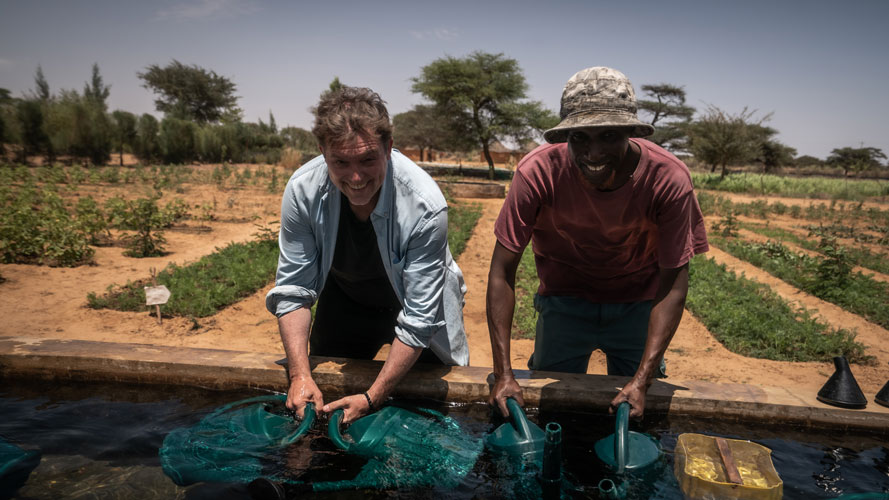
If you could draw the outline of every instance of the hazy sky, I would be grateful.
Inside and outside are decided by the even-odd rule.
[[[164,65],[174,59],[213,70],[235,82],[246,121],[266,120],[271,109],[279,126],[311,127],[310,108],[335,75],[345,84],[371,87],[382,95],[394,115],[424,101],[410,90],[412,77],[418,76],[421,67],[444,55],[462,57],[475,50],[504,54],[518,61],[528,81],[530,97],[557,111],[564,82],[576,71],[591,66],[613,66],[628,75],[641,98],[640,85],[664,82],[684,86],[689,104],[701,110],[712,104],[735,114],[746,106],[761,116],[772,113],[769,125],[779,130],[779,140],[803,153],[825,158],[834,147],[877,146],[889,155],[889,55],[889,1],[748,1],[709,0],[696,2],[504,1],[283,1],[207,0],[172,1],[0,0],[0,86],[19,96],[33,88],[34,71],[40,64],[53,92],[63,88],[81,90],[95,61],[110,89],[109,107],[139,113],[154,112],[153,97],[135,74],[151,64]]]

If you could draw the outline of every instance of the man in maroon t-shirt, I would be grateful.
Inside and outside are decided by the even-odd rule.
[[[487,312],[496,381],[488,401],[507,415],[506,397],[513,397],[523,405],[522,394],[511,369],[509,352],[510,332],[515,306],[515,273],[525,247],[531,241],[540,283],[534,303],[539,314],[533,355],[529,361],[530,369],[585,373],[592,351],[600,349],[606,354],[609,374],[633,377],[611,402],[612,409],[625,400],[632,406],[630,416],[642,416],[646,391],[654,377],[663,376],[663,356],[683,314],[688,285],[688,263],[692,256],[708,250],[704,224],[687,167],[670,153],[643,138],[655,130],[637,119],[634,89],[625,75],[611,68],[595,67],[578,72],[566,83],[561,102],[561,123],[543,134],[548,143],[534,150],[521,161],[495,226],[497,242],[492,259],[487,290]]]

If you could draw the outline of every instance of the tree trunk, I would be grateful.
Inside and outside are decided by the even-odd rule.
[[[490,153],[489,147],[489,143],[485,141],[482,143],[484,156],[489,166],[489,179],[494,180],[495,169],[493,160]]]
[[[714,173],[717,167],[717,164],[714,162],[711,166],[711,168],[710,173]]]
[[[725,163],[723,163],[721,169],[721,175],[720,177],[721,179],[725,178],[725,177],[727,173],[727,164]]]

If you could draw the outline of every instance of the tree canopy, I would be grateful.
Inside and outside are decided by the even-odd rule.
[[[851,171],[859,172],[877,168],[882,166],[880,159],[886,160],[887,158],[880,148],[862,146],[858,148],[846,147],[833,149],[827,159],[825,163],[843,168],[845,177]]]
[[[494,141],[511,139],[519,143],[524,142],[558,122],[558,117],[538,101],[526,101],[527,84],[517,61],[501,54],[493,54],[477,51],[464,58],[446,57],[438,59],[422,68],[420,76],[413,78],[412,90],[430,100],[434,105],[436,114],[442,117],[453,135],[470,137],[481,148],[490,168],[489,176],[493,179],[494,165],[490,152],[490,146]]]
[[[683,87],[665,83],[642,85],[641,89],[645,95],[654,99],[641,99],[637,101],[638,110],[650,115],[650,124],[656,126],[655,131],[648,139],[657,144],[672,150],[683,150],[687,148],[686,131],[683,125],[690,122],[696,109],[685,104],[686,94]]]
[[[721,176],[726,176],[728,165],[755,159],[759,153],[763,142],[775,134],[775,130],[761,125],[771,117],[767,115],[758,119],[754,118],[755,112],[744,108],[740,113],[733,115],[711,104],[704,115],[685,127],[689,138],[689,149],[697,159],[711,166],[711,172],[721,166]]]
[[[435,106],[427,105],[418,105],[409,111],[397,114],[393,118],[393,136],[396,147],[403,148],[414,146],[420,149],[422,161],[425,152],[434,149],[440,150],[463,151],[470,149],[476,144],[472,138],[465,135],[455,135],[454,130],[458,129],[447,122],[449,115],[441,115]]]
[[[145,82],[143,86],[156,94],[155,105],[157,110],[181,119],[190,119],[200,123],[218,122],[223,119],[239,119],[241,111],[237,106],[236,85],[227,78],[195,65],[184,65],[175,59],[165,67],[154,65],[148,66],[145,71],[136,75]]]

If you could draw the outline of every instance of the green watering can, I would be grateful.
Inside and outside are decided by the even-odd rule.
[[[33,469],[40,463],[41,455],[40,451],[27,451],[17,446],[0,439],[0,498],[6,498],[10,497],[22,486],[26,483],[29,476]]]
[[[521,407],[514,398],[507,398],[506,404],[510,414],[510,422],[501,425],[486,438],[486,445],[491,452],[507,455],[528,462],[538,463],[542,460],[545,437],[544,431],[538,426],[529,420]]]
[[[262,476],[262,458],[297,441],[309,430],[315,418],[315,409],[312,403],[307,404],[302,422],[296,425],[292,417],[283,414],[284,394],[256,397],[231,403],[216,409],[191,428],[178,428],[167,435],[159,452],[163,472],[179,485],[183,486],[203,481],[248,483]],[[279,412],[269,411],[278,406]]]
[[[595,444],[595,450],[598,457],[618,475],[628,472],[640,471],[657,461],[661,456],[661,450],[658,442],[649,435],[628,430],[628,426],[630,406],[628,402],[622,402],[618,407],[616,416],[615,433],[600,440]]]
[[[455,420],[431,409],[389,405],[352,423],[343,434],[340,429],[344,410],[337,410],[331,416],[328,426],[328,435],[336,446],[352,454],[364,457],[370,460],[355,479],[350,481],[312,485],[315,491],[323,490],[344,489],[348,487],[395,488],[434,486],[449,488],[456,487],[473,468],[481,451],[481,440],[466,434]]]

